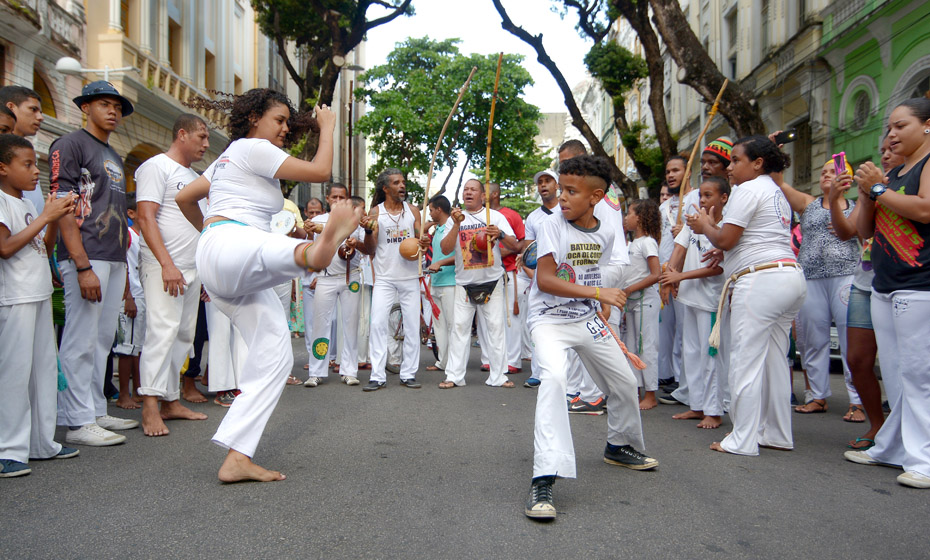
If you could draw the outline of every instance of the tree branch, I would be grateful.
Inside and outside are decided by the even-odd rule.
[[[404,0],[404,2],[393,12],[387,15],[372,21],[368,22],[364,29],[365,32],[376,27],[390,22],[406,12],[410,5],[412,0]]]
[[[576,9],[578,13],[579,25],[584,32],[597,43],[605,38],[608,32],[607,28],[601,29],[597,29],[598,26],[592,16],[597,12],[598,6],[597,0],[593,4],[583,5],[577,0],[562,0],[565,5]]]
[[[502,27],[535,49],[537,55],[537,59],[550,73],[555,80],[563,96],[573,124],[588,142],[594,154],[605,158],[610,165],[612,178],[621,187],[628,198],[635,198],[637,193],[636,184],[621,171],[612,157],[606,153],[599,139],[584,119],[574,99],[571,89],[560,70],[545,50],[542,39],[542,35],[533,36],[523,28],[515,25],[507,13],[500,0],[491,0],[502,19]]]
[[[287,53],[284,38],[280,31],[280,15],[276,8],[273,8],[274,12],[274,37],[278,50],[279,55],[282,59],[286,69],[291,77],[297,85],[302,92],[305,83],[304,79],[293,65]]]

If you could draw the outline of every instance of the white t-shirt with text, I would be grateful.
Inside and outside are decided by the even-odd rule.
[[[187,220],[176,203],[175,197],[186,185],[200,177],[193,169],[183,166],[163,153],[146,160],[135,172],[137,202],[153,202],[160,205],[156,215],[156,222],[166,249],[175,266],[181,269],[190,269],[195,267],[195,259],[199,233]],[[141,259],[146,262],[157,262],[143,235],[141,242]]]
[[[602,267],[609,264],[617,234],[600,220],[592,230],[585,230],[566,220],[560,212],[549,216],[539,224],[537,231],[537,254],[539,259],[550,254],[556,263],[556,274],[559,278],[575,284],[602,288]],[[568,298],[556,296],[540,290],[535,281],[531,288],[528,301],[529,310],[527,318],[527,326],[530,330],[540,324],[569,323],[590,320],[601,306],[596,300],[585,298]]]

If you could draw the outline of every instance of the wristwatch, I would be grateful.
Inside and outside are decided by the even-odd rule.
[[[883,194],[887,189],[884,184],[879,183],[873,185],[870,189],[869,198],[873,201],[877,200],[877,198]]]

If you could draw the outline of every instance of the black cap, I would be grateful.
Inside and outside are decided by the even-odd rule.
[[[109,97],[114,97],[120,100],[122,108],[122,116],[125,117],[133,113],[134,109],[132,103],[118,92],[116,88],[110,83],[104,80],[100,80],[89,83],[83,87],[81,95],[73,99],[76,106],[80,109],[83,104],[91,101],[98,97],[108,96]]]

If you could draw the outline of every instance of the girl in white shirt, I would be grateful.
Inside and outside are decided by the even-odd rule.
[[[658,247],[661,236],[661,218],[657,204],[652,199],[640,199],[632,203],[624,220],[624,230],[633,232],[634,240],[629,246],[630,264],[623,275],[624,291],[627,297],[626,312],[626,344],[632,351],[640,356],[647,365],[645,370],[634,370],[640,386],[645,390],[639,405],[641,411],[657,407],[655,392],[658,387],[658,358],[659,340],[658,336],[660,303],[657,285],[660,274]]]
[[[269,89],[254,89],[234,99],[228,127],[231,143],[201,177],[185,187],[175,200],[190,222],[202,232],[197,249],[197,268],[213,303],[229,318],[242,335],[248,349],[239,384],[240,394],[234,401],[212,441],[230,450],[217,475],[222,482],[283,480],[285,475],[256,465],[250,460],[294,364],[288,325],[273,287],[310,270],[320,270],[329,264],[339,245],[358,225],[358,217],[348,201],[333,206],[330,223],[313,243],[269,232],[271,216],[282,209],[284,202],[278,179],[319,183],[331,177],[335,115],[325,106],[315,109],[320,136],[317,154],[313,161],[302,161],[282,151],[286,142],[302,135],[302,128],[312,127],[307,114],[295,115],[287,96]],[[205,220],[196,202],[209,194],[210,207]]]
[[[806,295],[805,279],[790,246],[791,209],[784,195],[770,174],[783,172],[790,161],[771,140],[762,136],[751,136],[738,140],[734,145],[728,170],[733,184],[737,184],[725,207],[721,225],[717,225],[705,208],[687,217],[687,223],[694,233],[705,235],[714,246],[725,251],[724,270],[726,277],[738,277],[728,282],[721,297],[730,300],[729,312],[718,318],[725,338],[729,330],[729,380],[731,393],[730,416],[734,430],[721,441],[711,444],[712,450],[744,455],[758,455],[758,447],[792,450],[790,391],[786,361],[789,329]]]

